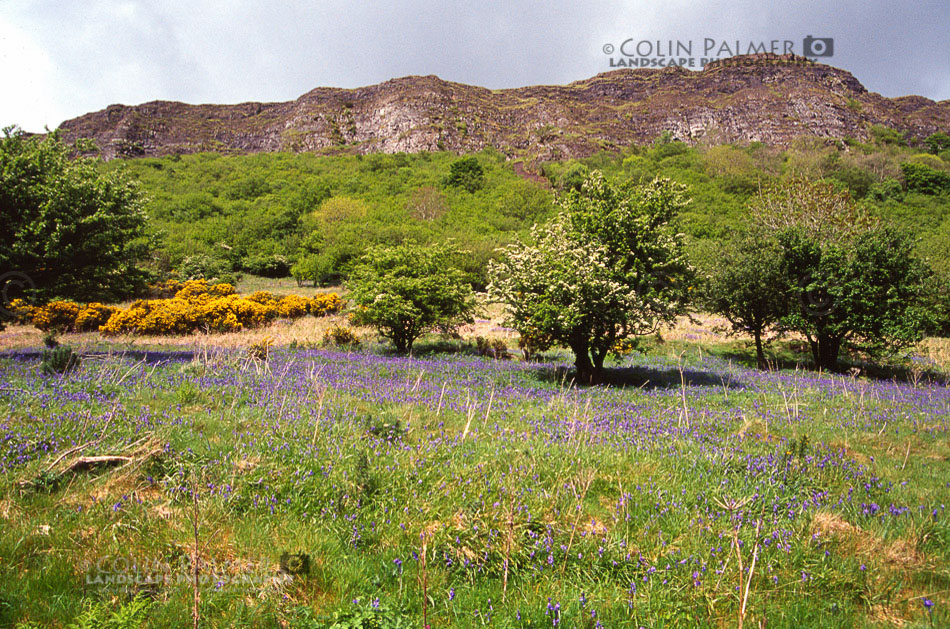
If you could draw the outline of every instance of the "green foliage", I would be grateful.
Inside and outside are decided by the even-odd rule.
[[[290,276],[291,262],[287,256],[280,254],[255,254],[242,261],[241,266],[243,270],[253,275],[270,278],[280,278]]]
[[[452,265],[451,258],[458,253],[451,245],[436,244],[425,246],[408,241],[395,247],[377,247],[370,250],[360,259],[348,283],[355,304],[354,321],[358,324],[373,326],[384,337],[392,341],[398,353],[410,352],[415,339],[436,328],[446,329],[473,321],[475,302],[471,288],[465,281],[463,272]]]
[[[345,197],[333,197],[323,202],[317,210],[302,217],[301,222],[305,235],[300,246],[297,263],[291,268],[291,272],[298,282],[311,281],[316,285],[336,282],[346,276],[352,263],[365,249],[363,229],[368,212],[366,204],[357,199]]]
[[[79,354],[74,351],[71,347],[58,344],[43,350],[41,361],[41,371],[48,375],[63,375],[75,369],[79,364],[81,359]]]
[[[924,143],[930,153],[934,154],[938,154],[945,150],[950,149],[950,135],[944,132],[937,132],[925,138]]]
[[[518,177],[500,155],[487,149],[474,157],[483,171],[483,184],[474,194],[454,185],[441,188],[458,156],[450,153],[432,153],[385,155],[318,155],[313,153],[234,155],[201,154],[116,161],[99,165],[102,173],[122,169],[138,178],[150,197],[147,207],[156,247],[151,263],[154,271],[163,275],[179,268],[186,257],[202,254],[226,262],[232,271],[268,276],[292,274],[303,282],[336,283],[346,278],[352,262],[373,245],[395,245],[410,237],[424,243],[457,238],[478,255],[477,260],[466,260],[466,270],[474,283],[486,284],[485,267],[495,248],[514,239],[549,210],[551,194],[544,186]],[[321,217],[330,198],[363,207],[361,213],[343,213],[329,230]]]
[[[937,170],[922,163],[906,162],[900,165],[908,191],[931,195],[935,195],[950,190],[950,173]]]
[[[54,132],[43,138],[26,136],[16,128],[6,128],[0,138],[0,223],[4,227],[0,242],[0,270],[17,272],[25,277],[22,295],[3,295],[8,299],[20,296],[39,304],[58,296],[86,301],[94,299],[115,300],[125,298],[144,287],[146,276],[138,266],[146,254],[144,198],[130,178],[119,172],[101,174],[89,158],[71,158],[71,151]]]
[[[761,228],[766,230],[780,249],[781,273],[785,294],[780,325],[782,329],[802,334],[809,341],[816,367],[828,370],[837,370],[840,350],[847,346],[875,355],[890,354],[919,342],[929,319],[925,302],[925,291],[929,270],[915,255],[913,242],[906,233],[873,220],[844,193],[836,192],[831,185],[797,179],[764,192],[754,201],[753,212]]]
[[[880,145],[885,145],[906,146],[905,133],[882,125],[872,125],[869,129],[870,134],[874,142]]]
[[[69,629],[136,629],[142,626],[150,609],[155,603],[139,595],[132,600],[119,606],[114,612],[105,602],[93,602],[87,603],[86,609],[69,625]]]
[[[652,333],[660,323],[672,321],[685,307],[691,271],[686,261],[681,236],[671,228],[675,213],[686,205],[683,187],[665,179],[642,185],[611,185],[598,170],[593,172],[580,192],[572,191],[560,201],[561,213],[550,223],[533,229],[534,244],[517,243],[508,247],[501,262],[491,265],[489,291],[494,299],[506,304],[512,326],[524,335],[538,340],[539,349],[550,343],[565,345],[574,352],[579,379],[589,381],[599,379],[605,357],[612,347],[627,336]]]
[[[722,253],[718,265],[704,283],[702,301],[705,308],[726,318],[732,326],[733,332],[750,335],[754,338],[758,366],[763,369],[766,365],[763,347],[763,337],[771,326],[776,326],[786,309],[786,279],[782,272],[780,248],[760,231],[755,231]]]
[[[469,156],[458,159],[451,165],[449,174],[445,180],[446,185],[460,188],[472,193],[476,192],[482,188],[485,182],[484,171],[477,158],[473,156]]]
[[[410,237],[420,242],[442,242],[455,237],[472,253],[458,262],[479,291],[487,285],[487,264],[498,257],[497,249],[526,236],[531,225],[549,219],[553,212],[551,188],[517,176],[509,163],[490,150],[474,156],[484,172],[484,185],[474,193],[444,183],[459,156],[448,153],[373,155],[260,154],[227,156],[206,154],[118,161],[100,165],[100,171],[122,170],[138,178],[149,195],[150,230],[157,242],[152,263],[155,271],[166,273],[179,268],[186,257],[203,254],[229,265],[232,271],[268,275],[290,272],[302,282],[324,284],[344,281],[354,260],[373,245],[395,245]],[[870,213],[895,223],[922,239],[920,247],[939,248],[932,235],[948,214],[948,196],[903,190],[901,163],[921,159],[925,155],[898,142],[836,143],[821,139],[802,139],[786,150],[754,144],[691,147],[668,138],[651,147],[633,147],[622,153],[600,153],[588,158],[545,163],[539,168],[555,189],[596,167],[609,177],[648,182],[658,175],[688,185],[694,202],[680,212],[678,222],[692,261],[710,271],[717,264],[716,250],[749,229],[747,202],[758,190],[802,172],[835,182],[864,203]],[[330,230],[320,223],[321,207],[331,197],[362,206],[364,212],[347,214]],[[240,198],[232,191],[256,180],[268,182],[260,197]],[[924,165],[942,172],[943,167],[924,161]]]
[[[562,190],[571,190],[580,191],[584,183],[589,176],[590,172],[588,168],[583,163],[573,162],[567,169],[558,179],[558,187]]]
[[[408,629],[417,625],[405,614],[378,603],[355,610],[342,612],[335,612],[329,622],[323,626],[329,629]]]
[[[888,179],[872,184],[868,190],[868,196],[875,201],[888,201],[893,200],[898,201],[902,199],[904,195],[903,187],[900,181],[892,178],[887,178]]]
[[[182,282],[190,280],[203,279],[213,282],[224,282],[235,285],[240,278],[240,274],[233,272],[231,263],[223,259],[205,254],[196,254],[187,257],[182,261],[177,270],[177,279]]]

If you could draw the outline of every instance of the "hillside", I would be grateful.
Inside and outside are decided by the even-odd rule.
[[[908,138],[921,138],[950,127],[950,101],[936,102],[916,95],[890,99],[868,91],[847,71],[797,58],[768,55],[751,55],[714,62],[698,73],[680,68],[615,70],[563,86],[540,86],[495,90],[444,81],[435,76],[410,76],[356,89],[317,88],[290,102],[201,105],[156,101],[135,106],[117,105],[64,122],[60,128],[65,139],[92,138],[106,159],[122,156],[157,156],[203,152],[239,153],[315,151],[329,153],[412,153],[428,151],[475,152],[492,146],[506,156],[536,163],[589,156],[601,151],[648,143],[665,132],[687,143],[759,142],[784,147],[805,136],[867,140],[870,126],[880,125],[904,132]]]

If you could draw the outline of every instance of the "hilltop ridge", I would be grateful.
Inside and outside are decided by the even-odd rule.
[[[446,150],[464,153],[493,147],[510,157],[533,161],[584,157],[597,152],[650,142],[664,131],[685,142],[758,142],[785,147],[801,136],[866,139],[870,125],[881,125],[905,132],[911,138],[922,138],[937,131],[950,129],[950,101],[937,102],[920,96],[889,98],[870,92],[848,71],[796,57],[761,54],[735,57],[711,63],[699,72],[676,67],[657,69],[617,69],[564,85],[543,85],[496,90],[446,81],[433,75],[403,77],[355,89],[317,87],[293,101],[221,105],[155,101],[133,106],[117,105],[64,122],[60,128],[65,139],[92,138],[104,158],[169,155],[209,151],[228,153],[291,151],[386,153]]]

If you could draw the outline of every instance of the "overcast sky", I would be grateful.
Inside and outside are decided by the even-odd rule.
[[[693,41],[694,57],[701,57],[704,40],[752,42],[790,40],[801,55],[804,37],[834,38],[833,55],[826,62],[851,71],[868,89],[889,96],[918,94],[937,100],[950,99],[950,0],[917,1],[863,0],[784,2],[733,0],[701,3],[687,0],[572,2],[555,0],[368,2],[338,0],[0,0],[0,126],[15,124],[33,132],[114,103],[136,104],[153,100],[179,100],[191,103],[291,100],[317,86],[357,87],[411,74],[436,74],[444,79],[494,88],[567,83],[611,69],[604,45],[619,47],[626,40]]]

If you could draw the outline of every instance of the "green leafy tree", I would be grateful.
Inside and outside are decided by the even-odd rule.
[[[506,248],[502,260],[489,266],[491,297],[507,305],[511,324],[540,350],[544,345],[561,344],[573,351],[579,381],[596,382],[602,378],[604,358],[619,341],[630,336],[653,333],[662,322],[670,322],[685,309],[692,271],[685,258],[682,237],[670,226],[678,210],[687,204],[683,187],[666,179],[642,185],[610,185],[598,170],[593,172],[580,191],[571,191],[560,202],[561,212],[550,224],[532,229],[533,244],[517,243]]]
[[[732,326],[732,332],[752,336],[755,345],[758,368],[767,367],[763,345],[763,338],[771,327],[776,327],[785,311],[787,289],[782,271],[782,251],[774,240],[770,240],[760,232],[754,232],[741,240],[731,248],[722,253],[716,268],[710,275],[704,285],[703,302],[707,309],[726,318]]]
[[[945,150],[950,149],[950,135],[944,132],[937,132],[925,138],[924,143],[930,153],[934,154],[938,154]]]
[[[474,294],[465,280],[464,273],[452,265],[452,257],[458,253],[450,244],[420,245],[411,240],[394,247],[374,247],[365,254],[356,265],[348,283],[356,309],[353,317],[357,324],[372,326],[384,337],[392,341],[398,353],[409,353],[416,339],[433,329],[445,329],[472,322],[475,308]]]
[[[914,162],[906,162],[900,165],[908,191],[934,195],[946,191],[950,191],[950,174],[930,167],[922,163]]]
[[[450,171],[444,182],[448,185],[461,188],[471,193],[478,191],[484,186],[485,179],[484,170],[476,157],[472,156],[468,156],[457,160],[450,167]]]
[[[816,367],[827,370],[837,370],[841,348],[850,347],[875,356],[895,352],[919,342],[930,317],[926,305],[926,288],[930,271],[915,255],[914,242],[905,233],[875,221],[845,193],[836,191],[832,185],[797,179],[764,191],[753,204],[753,213],[760,227],[768,230],[781,251],[781,272],[786,292],[780,329],[801,334],[808,340]]]
[[[100,173],[90,158],[71,159],[72,149],[61,142],[55,131],[43,137],[25,135],[16,128],[6,128],[0,138],[0,222],[4,227],[0,240],[0,273],[15,273],[22,278],[23,296],[34,301],[44,301],[56,297],[87,301],[120,299],[131,295],[145,284],[146,274],[136,265],[146,257],[149,244],[145,236],[146,216],[138,186],[120,172]]]
[[[346,197],[331,197],[322,203],[318,209],[302,217],[301,222],[305,234],[298,251],[297,261],[289,271],[299,283],[310,280],[316,284],[338,281],[346,277],[352,264],[365,251],[367,213],[369,208],[362,201]]]

